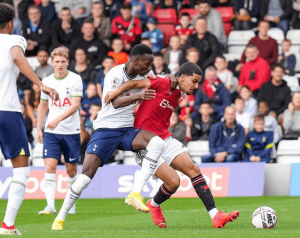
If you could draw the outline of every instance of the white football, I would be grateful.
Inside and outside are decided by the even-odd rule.
[[[269,207],[264,206],[255,210],[253,214],[252,215],[252,223],[255,229],[256,228],[265,229],[269,229],[273,228],[277,225],[278,219],[276,212],[271,208]]]

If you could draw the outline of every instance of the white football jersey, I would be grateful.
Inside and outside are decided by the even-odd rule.
[[[83,85],[81,76],[70,71],[68,71],[67,75],[63,78],[59,79],[53,74],[43,79],[43,84],[47,86],[56,90],[59,94],[59,100],[57,101],[53,100],[47,95],[43,92],[41,92],[41,100],[48,100],[49,112],[48,117],[46,123],[46,128],[49,123],[55,119],[68,109],[71,105],[71,97],[83,97]],[[60,122],[57,126],[53,131],[49,129],[45,128],[45,132],[57,134],[61,134],[65,135],[72,134],[76,134],[80,133],[80,124],[79,109],[76,112],[64,120]]]
[[[105,77],[104,81],[104,85],[102,99],[102,110],[98,112],[97,119],[93,123],[94,130],[101,128],[117,128],[132,127],[134,121],[133,112],[137,102],[127,106],[121,108],[115,109],[111,103],[106,106],[104,102],[104,99],[108,92],[116,88],[122,84],[130,80],[139,80],[143,79],[148,76],[154,76],[153,71],[150,71],[147,76],[142,76],[138,75],[132,79],[128,76],[125,70],[125,63],[114,67],[109,71]],[[127,92],[122,93],[123,96],[129,96],[141,91],[141,89],[132,89]]]
[[[16,81],[19,74],[19,70],[13,61],[11,55],[10,51],[12,47],[17,46],[21,47],[24,53],[27,47],[27,43],[24,37],[18,35],[0,34],[0,93],[0,111],[10,111],[21,112],[20,104],[18,96],[17,91]]]

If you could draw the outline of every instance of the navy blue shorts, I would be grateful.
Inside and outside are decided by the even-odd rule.
[[[63,153],[64,154],[64,158],[66,163],[75,164],[79,162],[80,158],[80,146],[81,148],[80,134],[63,135],[59,134],[48,133],[44,133],[43,154],[43,159],[48,158],[53,158],[59,160],[61,159],[61,154]]]
[[[22,114],[19,112],[0,111],[0,147],[5,159],[6,160],[14,158],[20,155],[30,156],[28,141],[24,120]]]
[[[97,129],[93,134],[88,144],[86,152],[88,154],[95,154],[99,156],[103,163],[102,165],[106,163],[116,149],[127,151],[134,151],[132,147],[132,143],[136,135],[142,130],[136,129],[133,127],[127,127],[125,128],[119,128],[115,129],[103,128]]]

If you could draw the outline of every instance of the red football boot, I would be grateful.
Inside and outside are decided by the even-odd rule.
[[[216,228],[221,228],[225,226],[228,222],[231,222],[236,219],[239,215],[239,211],[235,211],[231,213],[227,213],[220,211],[219,211],[212,220],[213,226]]]
[[[16,229],[14,225],[9,227],[3,222],[2,221],[2,225],[0,229],[0,235],[21,235],[21,233]]]
[[[166,228],[166,222],[164,217],[162,211],[161,207],[156,207],[151,205],[152,198],[151,200],[150,198],[146,204],[147,206],[150,210],[150,212],[152,216],[152,218],[154,222],[158,227],[162,228]]]

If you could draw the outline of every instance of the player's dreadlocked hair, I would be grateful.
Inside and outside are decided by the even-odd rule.
[[[0,3],[0,29],[4,29],[9,21],[12,21],[15,15],[15,11],[13,7],[11,5],[3,3]]]
[[[153,52],[150,47],[146,46],[148,45],[140,44],[136,44],[138,45],[135,45],[132,49],[130,53],[130,57],[135,56],[143,56],[147,54],[153,54]]]
[[[203,73],[201,69],[197,64],[191,62],[187,62],[183,64],[182,64],[180,68],[179,67],[178,77],[182,75],[182,74],[188,76],[193,76],[191,75],[196,74],[202,76],[203,76]]]

